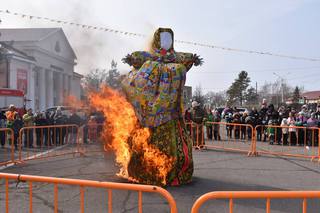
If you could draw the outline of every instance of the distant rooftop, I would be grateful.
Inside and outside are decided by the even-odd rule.
[[[311,92],[306,92],[301,95],[303,97],[304,97],[309,100],[314,99],[319,99],[320,97],[320,91],[309,91]]]

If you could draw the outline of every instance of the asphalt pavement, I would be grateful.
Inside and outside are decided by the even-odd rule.
[[[195,200],[205,193],[212,191],[219,191],[288,190],[320,190],[320,167],[318,163],[293,158],[271,157],[262,156],[256,157],[248,157],[244,154],[211,150],[205,150],[201,151],[195,150],[193,154],[195,164],[193,182],[183,186],[166,188],[175,198],[179,212],[186,213],[190,211]],[[25,163],[2,169],[0,172],[35,175],[117,182],[127,182],[116,176],[118,169],[114,162],[114,157],[112,153],[100,152],[89,152],[83,156],[68,155],[38,160],[32,160]],[[53,184],[34,183],[33,194],[33,212],[53,212],[54,206]],[[59,212],[80,212],[80,187],[59,185],[58,200],[58,206]],[[10,182],[9,199],[10,212],[28,212],[29,204],[29,192],[27,183],[22,183]],[[117,213],[138,212],[138,193],[126,191],[114,191],[112,210]],[[85,212],[107,212],[107,202],[108,194],[105,189],[85,188]],[[157,194],[143,193],[143,212],[161,213],[170,211],[166,201]],[[271,200],[271,207],[273,213],[288,212],[293,213],[302,211],[302,200]],[[234,212],[265,212],[265,200],[234,200]],[[201,208],[201,212],[228,212],[228,200],[215,200],[207,203]],[[3,212],[5,205],[5,194],[4,181],[0,181],[0,211]],[[319,200],[308,200],[308,212],[319,212]],[[90,144],[85,147],[88,151],[101,149],[99,145]]]

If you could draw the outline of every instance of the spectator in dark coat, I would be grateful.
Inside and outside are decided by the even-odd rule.
[[[198,102],[194,101],[193,103],[192,101],[192,106],[191,119],[194,123],[193,127],[193,131],[194,139],[193,137],[194,145],[196,146],[200,146],[201,149],[204,144],[203,131],[203,123],[206,116],[205,110],[201,108],[200,104]]]
[[[83,124],[83,120],[80,117],[76,112],[75,109],[70,116],[68,120],[68,124],[75,125],[79,127]],[[76,143],[77,136],[78,132],[78,128],[74,127],[70,127],[69,129],[71,134],[71,139],[73,143]]]
[[[36,128],[36,141],[37,147],[42,147],[43,145],[47,145],[48,133],[48,129],[44,128]],[[40,113],[37,113],[36,117],[35,115],[35,120],[34,122],[36,126],[47,126],[47,121],[44,114]]]
[[[45,141],[47,141],[47,144],[44,145],[49,146],[50,146],[54,144],[56,144],[56,137],[55,128],[51,127],[49,129],[48,127],[47,133],[48,131],[47,138]],[[50,126],[54,125],[54,121],[53,116],[54,118],[54,113],[46,112],[45,115],[46,121],[48,126]]]
[[[14,144],[16,151],[18,148],[18,140],[20,135],[20,131],[23,127],[24,124],[20,115],[21,114],[17,114],[16,117],[16,118],[13,123],[14,139]],[[23,145],[21,144],[20,144],[21,146]],[[22,140],[22,137],[21,138]]]
[[[67,118],[66,116],[62,114],[61,108],[58,107],[53,118],[54,120],[54,125],[63,125],[67,124]],[[56,145],[63,145],[66,133],[66,127],[57,127],[55,128],[56,132]]]
[[[0,128],[6,128],[6,118],[5,113],[6,112],[2,111],[0,113]],[[5,145],[6,133],[5,131],[0,131],[0,142],[3,149]]]

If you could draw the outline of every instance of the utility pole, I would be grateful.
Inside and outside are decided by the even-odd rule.
[[[273,73],[274,75],[278,77],[279,77],[279,78],[281,81],[281,102],[284,103],[284,78],[276,73],[274,71]]]

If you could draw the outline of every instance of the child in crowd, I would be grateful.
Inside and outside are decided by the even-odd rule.
[[[285,128],[288,126],[288,122],[287,118],[283,118],[281,122],[282,132],[282,137],[283,135],[282,140],[283,145],[288,145],[288,128]]]
[[[268,129],[267,127],[268,137],[271,145],[273,145],[275,140],[275,127],[272,127],[274,124],[273,120],[270,120],[268,123]]]

